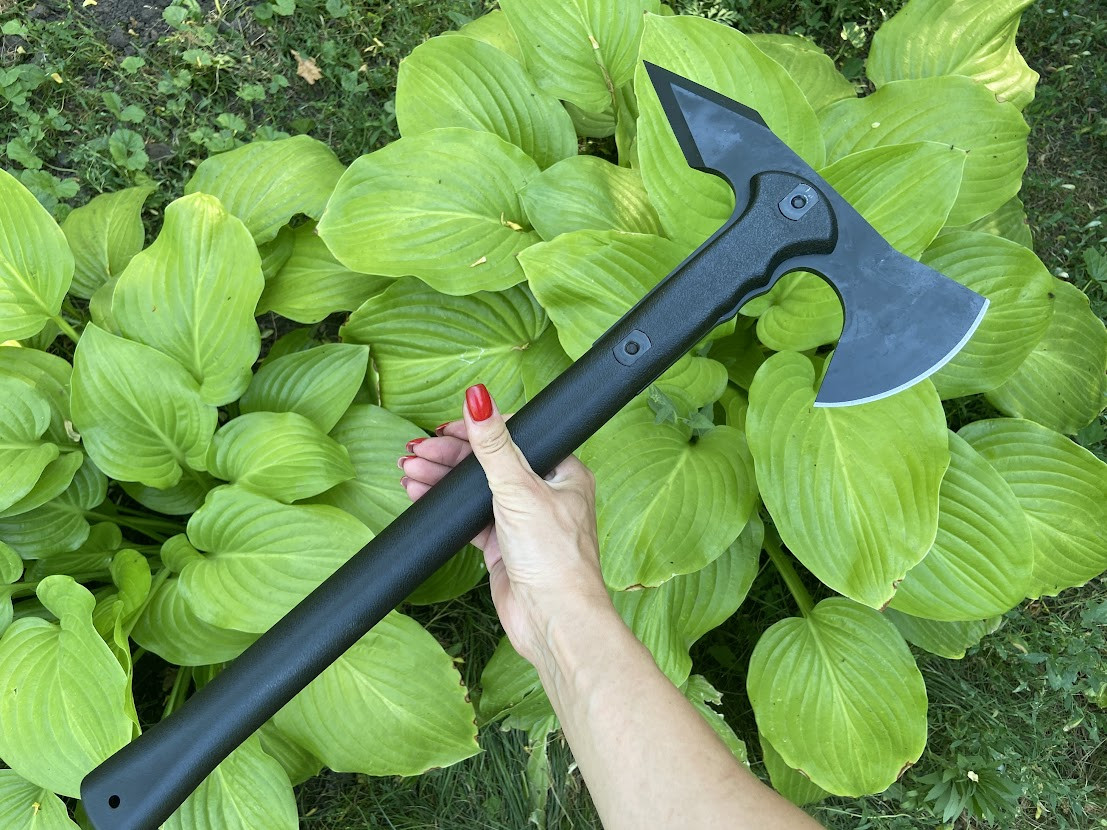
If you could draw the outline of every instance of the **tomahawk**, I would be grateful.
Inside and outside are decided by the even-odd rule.
[[[730,219],[599,338],[586,353],[510,419],[510,433],[538,475],[550,471],[719,324],[734,316],[744,303],[770,289],[784,274],[801,269],[821,275],[835,289],[844,307],[844,328],[815,399],[815,406],[841,406],[878,400],[915,384],[940,368],[968,341],[986,311],[988,300],[895,250],[807,164],[775,136],[756,111],[657,66],[645,66],[689,166],[721,176],[734,190],[736,207]],[[81,790],[84,807],[95,830],[155,830],[209,774],[229,754],[491,521],[491,494],[480,464],[470,455],[179,709],[102,763],[84,779]]]

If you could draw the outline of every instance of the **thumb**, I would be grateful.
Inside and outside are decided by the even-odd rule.
[[[465,420],[470,444],[488,479],[490,488],[495,496],[512,498],[532,491],[540,481],[511,437],[504,419],[492,399],[484,384],[476,384],[465,391]]]

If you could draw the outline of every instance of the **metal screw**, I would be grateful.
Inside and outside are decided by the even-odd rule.
[[[807,204],[807,197],[803,195],[795,195],[791,200],[791,206],[796,209],[800,209],[804,208]]]
[[[626,344],[625,349],[626,353],[633,355],[638,353],[639,349],[639,345],[636,341],[631,341]]]

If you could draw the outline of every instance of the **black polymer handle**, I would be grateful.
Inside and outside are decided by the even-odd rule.
[[[471,455],[441,480],[173,714],[115,753],[86,776],[81,787],[83,806],[94,830],[155,830],[226,757],[488,524],[492,517],[491,494],[481,465]],[[539,476],[548,473],[715,327],[731,317],[746,300],[768,289],[793,257],[831,252],[836,244],[835,220],[826,199],[805,180],[792,174],[768,172],[752,179],[750,204],[741,216],[730,220],[606,332],[593,347],[514,415],[508,424],[514,440]]]

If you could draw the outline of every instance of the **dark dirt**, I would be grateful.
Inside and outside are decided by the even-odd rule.
[[[162,11],[170,4],[170,0],[98,0],[96,5],[83,7],[82,11],[106,32],[105,41],[114,49],[125,52],[137,45],[148,45],[171,30],[162,18]]]

